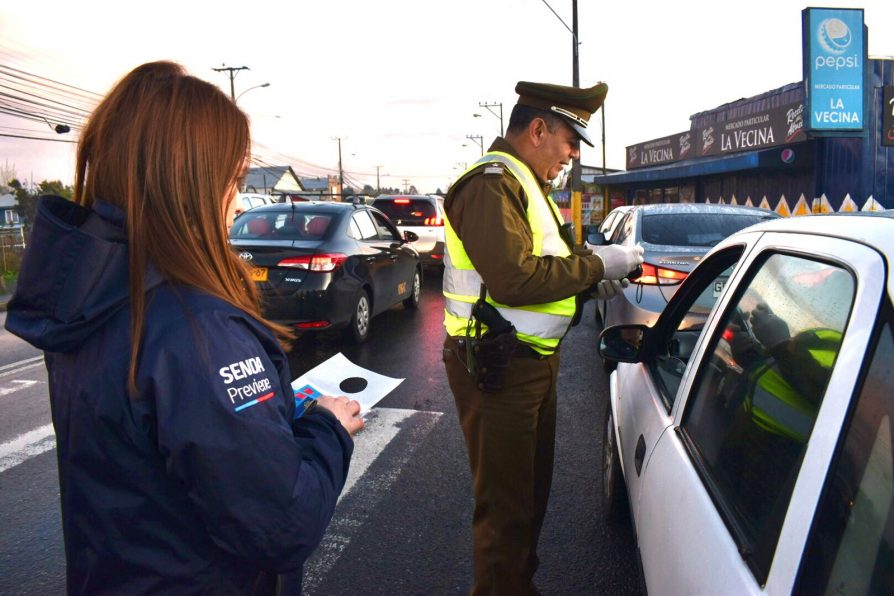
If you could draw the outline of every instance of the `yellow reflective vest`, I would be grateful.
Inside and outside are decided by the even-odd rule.
[[[526,217],[532,233],[534,256],[570,256],[569,249],[558,232],[562,219],[558,209],[549,197],[544,195],[537,180],[526,164],[506,153],[491,150],[471,166],[467,172],[484,164],[499,163],[520,182],[527,198]],[[482,279],[474,267],[449,220],[445,220],[445,246],[443,289],[445,300],[445,329],[450,336],[464,336],[468,333],[472,307],[479,297]],[[497,308],[501,315],[515,326],[518,338],[543,355],[554,353],[568,329],[575,311],[575,296],[548,303],[511,307],[495,302],[488,293],[486,300]]]

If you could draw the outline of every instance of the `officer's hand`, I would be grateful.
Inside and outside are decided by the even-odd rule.
[[[610,300],[621,294],[623,289],[629,286],[629,282],[626,278],[619,280],[604,280],[596,284],[590,289],[590,297],[600,300]]]
[[[749,320],[753,332],[755,336],[766,348],[771,349],[783,342],[788,341],[791,336],[788,326],[782,319],[773,313],[765,303],[758,303],[751,312]]]
[[[335,397],[329,396],[322,396],[317,399],[318,406],[326,409],[332,412],[350,435],[353,435],[363,427],[365,423],[363,419],[359,416],[360,408],[360,404],[355,400],[351,400],[344,396]]]
[[[619,280],[624,278],[639,265],[643,263],[643,247],[638,245],[631,247],[612,244],[597,248],[597,254],[603,262],[604,268],[604,272],[603,279],[614,280]]]

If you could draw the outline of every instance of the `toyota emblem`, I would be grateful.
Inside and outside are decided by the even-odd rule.
[[[250,261],[254,258],[251,252],[244,251],[239,254],[240,258],[246,261]]]

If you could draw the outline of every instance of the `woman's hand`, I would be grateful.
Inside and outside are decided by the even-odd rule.
[[[360,405],[358,401],[350,399],[344,396],[332,397],[334,396],[322,396],[317,399],[318,406],[326,409],[333,413],[348,433],[352,436],[364,426],[365,422],[359,415],[360,409]]]

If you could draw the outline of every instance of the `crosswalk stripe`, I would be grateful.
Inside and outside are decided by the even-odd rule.
[[[368,413],[365,428],[355,436],[355,447],[348,478],[339,500],[347,496],[363,498],[362,504],[338,508],[320,545],[305,565],[303,583],[303,592],[310,596],[349,544],[354,533],[360,531],[379,499],[386,494],[417,447],[434,427],[443,413],[400,409],[374,408]],[[367,472],[368,468],[391,441],[402,431],[410,431],[400,436],[408,438],[407,445],[400,453],[391,453],[386,468],[372,478]],[[362,476],[361,486],[356,486]]]
[[[48,424],[18,436],[10,441],[0,444],[0,473],[46,451],[55,448],[56,443],[53,425]]]
[[[14,363],[2,366],[0,366],[0,377],[3,377],[17,374],[28,369],[43,366],[44,362],[44,356],[39,356],[37,357],[31,358]]]

